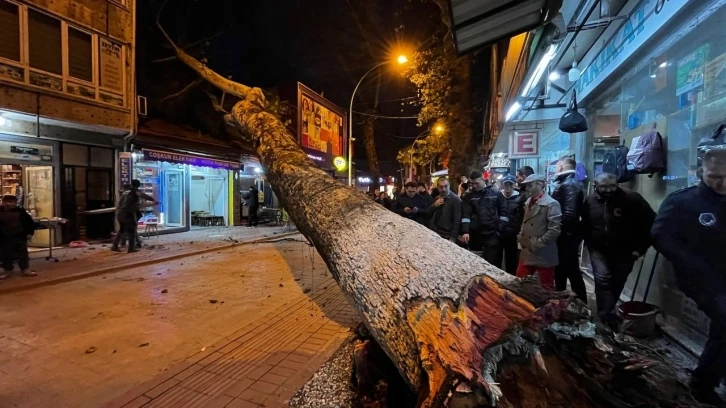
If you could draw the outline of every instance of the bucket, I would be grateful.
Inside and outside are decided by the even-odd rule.
[[[623,302],[618,306],[618,310],[621,316],[625,321],[623,328],[629,334],[633,336],[643,338],[649,337],[654,334],[656,323],[656,316],[660,311],[657,306],[645,302],[635,301]]]

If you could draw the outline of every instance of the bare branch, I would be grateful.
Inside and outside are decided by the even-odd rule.
[[[173,94],[167,96],[160,101],[161,106],[169,100],[172,99],[179,97],[183,95],[192,89],[201,84],[204,80],[203,78],[200,78],[196,79],[181,90],[180,91]]]
[[[176,55],[168,57],[157,59],[150,61],[153,63],[159,63],[171,61],[178,59]]]
[[[205,89],[205,93],[211,101],[214,111],[218,113],[223,114],[226,116],[230,113],[226,111],[220,103],[217,97],[211,92]]]
[[[166,4],[164,1],[157,14],[156,24],[164,37],[175,52],[178,59],[193,70],[212,85],[223,91],[243,99],[252,92],[252,88],[236,82],[227,79],[213,71],[204,64],[181,49],[176,44],[169,36],[161,24],[160,20],[161,14]]]

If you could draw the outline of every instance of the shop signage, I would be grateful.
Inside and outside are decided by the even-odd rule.
[[[5,141],[0,141],[0,158],[34,161],[52,161],[52,147],[50,146],[37,144],[29,144]]]
[[[511,166],[511,162],[505,154],[495,154],[490,160],[489,167],[492,168],[508,168]]]
[[[242,170],[242,164],[240,163],[213,159],[169,152],[155,150],[143,149],[143,160],[148,161],[162,161],[171,163],[184,164],[200,167],[205,167],[218,168],[232,170]]]
[[[16,154],[27,155],[38,156],[39,154],[39,149],[25,146],[12,146],[10,147],[11,153]]]
[[[333,164],[337,171],[343,171],[347,168],[346,166],[347,162],[345,158],[338,156],[333,159]]]
[[[508,157],[511,159],[522,158],[530,158],[539,156],[539,132],[518,132],[514,131],[510,133],[509,153]]]
[[[100,83],[101,87],[121,93],[123,92],[123,69],[122,46],[104,38],[99,38],[100,66]]]
[[[649,39],[687,4],[689,0],[642,0],[630,13],[628,17],[606,44],[602,48],[591,51],[595,58],[590,53],[583,59],[592,61],[588,67],[584,70],[577,84],[578,95],[582,100],[588,95],[642,46]],[[609,38],[612,33],[606,30],[601,37]]]
[[[121,186],[126,186],[131,184],[132,166],[132,152],[121,152],[119,156],[119,180]]]

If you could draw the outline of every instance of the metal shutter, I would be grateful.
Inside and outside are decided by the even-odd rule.
[[[30,67],[59,75],[62,75],[62,51],[61,22],[56,19],[39,12],[30,9],[28,14],[29,36],[29,45]]]
[[[0,0],[0,57],[15,61],[20,61],[20,36],[19,13],[19,7],[6,1]]]
[[[69,66],[69,76],[89,82],[93,82],[92,42],[92,36],[86,33],[69,27],[68,32]]]

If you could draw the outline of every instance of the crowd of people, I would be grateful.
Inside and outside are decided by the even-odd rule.
[[[443,238],[481,254],[491,264],[519,277],[537,274],[540,285],[560,291],[566,290],[568,284],[577,297],[587,302],[586,288],[580,266],[580,249],[583,242],[587,249],[594,278],[597,313],[601,321],[617,331],[622,320],[616,312],[616,306],[635,263],[652,246],[672,263],[679,287],[711,320],[709,339],[692,378],[693,393],[700,401],[722,403],[714,389],[726,375],[726,265],[717,249],[726,239],[726,228],[718,223],[726,218],[726,150],[715,149],[706,153],[703,162],[701,183],[670,195],[661,206],[657,215],[641,194],[620,186],[615,175],[603,172],[595,177],[593,194],[586,195],[582,183],[576,179],[576,162],[569,156],[558,161],[552,185],[548,184],[545,177],[526,166],[518,170],[516,176],[504,176],[495,184],[487,181],[478,173],[460,179],[459,195],[451,191],[449,180],[440,177],[431,195],[424,183],[407,183],[403,194],[392,197],[380,192],[374,199],[386,208],[426,226]]]

